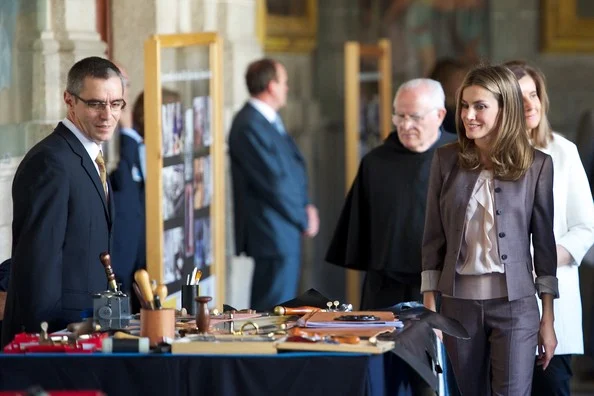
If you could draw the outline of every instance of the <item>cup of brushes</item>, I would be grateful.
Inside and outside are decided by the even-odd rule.
[[[162,308],[162,303],[165,299],[167,295],[167,287],[164,285],[155,285],[154,290],[151,286],[150,278],[146,270],[142,269],[135,272],[134,277],[135,281],[134,285],[134,289],[140,301],[141,306],[140,315],[140,336],[149,338],[151,346],[155,346],[165,339],[173,339],[175,336],[175,309]]]
[[[188,274],[187,283],[181,286],[181,305],[182,309],[186,309],[188,315],[193,316],[197,314],[198,310],[198,302],[196,301],[196,297],[200,296],[199,291],[199,282],[203,271],[197,270],[196,267],[190,276]]]

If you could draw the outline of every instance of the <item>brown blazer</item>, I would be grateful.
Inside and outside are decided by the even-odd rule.
[[[505,181],[494,178],[496,226],[500,262],[504,265],[509,301],[534,295],[533,264],[537,276],[536,281],[539,292],[547,292],[558,296],[556,273],[556,248],[553,230],[553,164],[550,156],[535,149],[533,163],[526,173],[517,181]],[[438,148],[433,159],[429,184],[422,252],[423,291],[435,290],[454,297],[456,267],[464,234],[466,210],[480,170],[463,170],[458,163],[458,143]],[[428,288],[425,279],[439,279],[435,283]],[[530,246],[531,236],[534,248],[534,262],[531,255]]]

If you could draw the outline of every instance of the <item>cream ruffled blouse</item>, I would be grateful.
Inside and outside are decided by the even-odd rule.
[[[476,183],[466,211],[464,240],[461,252],[462,256],[458,263],[456,270],[459,275],[481,275],[491,273],[504,273],[504,267],[499,260],[495,219],[493,172],[488,170],[482,170]]]

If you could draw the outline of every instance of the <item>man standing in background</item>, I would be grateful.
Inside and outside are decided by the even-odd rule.
[[[281,64],[271,59],[261,59],[250,64],[246,73],[246,83],[251,98],[235,116],[229,136],[229,149],[232,169],[235,218],[235,236],[237,253],[245,253],[254,258],[255,265],[252,283],[251,309],[265,310],[296,296],[300,276],[301,236],[313,237],[318,233],[319,223],[317,209],[309,202],[307,176],[305,162],[294,141],[287,133],[277,111],[286,105],[288,89],[286,68]]]
[[[145,202],[146,160],[144,138],[144,96],[141,92],[135,103],[122,111],[119,124],[119,162],[117,167],[110,175],[110,179],[113,190],[113,197],[115,205],[115,213],[113,237],[112,262],[118,281],[122,283],[122,289],[131,296],[132,312],[139,312],[139,303],[132,290],[134,272],[139,269],[146,268],[146,225]],[[129,96],[126,88],[125,99],[129,100]],[[127,80],[127,76],[124,69],[120,68]]]

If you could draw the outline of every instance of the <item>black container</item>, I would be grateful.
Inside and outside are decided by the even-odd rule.
[[[187,310],[188,315],[196,315],[197,311],[198,304],[195,299],[199,294],[199,285],[182,285],[181,290],[181,307]]]

